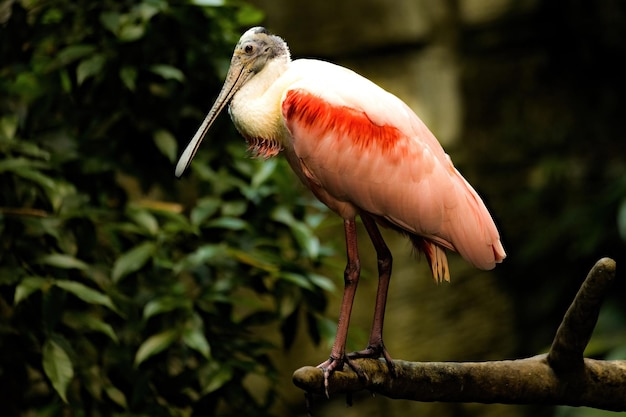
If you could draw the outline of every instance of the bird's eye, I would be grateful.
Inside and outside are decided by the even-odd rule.
[[[251,45],[246,45],[244,49],[245,52],[249,54],[253,52],[254,51],[254,47]]]

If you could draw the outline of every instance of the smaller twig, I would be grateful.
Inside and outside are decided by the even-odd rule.
[[[616,266],[614,259],[604,258],[598,261],[590,271],[565,315],[558,329],[547,357],[550,366],[558,372],[563,371],[572,372],[580,369],[583,364],[583,354],[596,325],[603,299],[614,279]]]
[[[43,210],[31,208],[11,207],[0,207],[0,214],[9,216],[24,217],[38,217],[43,218],[47,217],[51,214]]]

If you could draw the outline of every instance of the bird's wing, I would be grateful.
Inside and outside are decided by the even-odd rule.
[[[293,61],[291,70],[300,74],[286,90],[282,102],[282,111],[286,126],[291,135],[291,145],[296,161],[291,161],[294,168],[322,201],[345,217],[350,216],[341,210],[363,210],[385,219],[400,228],[458,252],[477,267],[489,269],[504,257],[497,230],[490,215],[477,193],[457,171],[437,140],[424,124],[404,102],[354,72],[332,64],[311,60]]]

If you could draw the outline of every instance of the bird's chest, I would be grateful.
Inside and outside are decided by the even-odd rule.
[[[280,98],[268,90],[261,94],[253,89],[243,89],[235,95],[229,106],[229,113],[234,125],[247,142],[254,156],[258,156],[266,158],[277,155],[284,147],[286,133],[280,109]]]

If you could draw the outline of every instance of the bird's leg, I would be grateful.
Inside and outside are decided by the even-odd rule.
[[[346,359],[345,354],[345,350],[349,324],[353,303],[360,275],[360,262],[358,252],[356,226],[356,221],[353,219],[348,219],[344,221],[344,226],[347,254],[347,264],[344,273],[344,292],[338,322],[337,332],[329,359],[318,366],[324,373],[324,382],[326,391],[328,391],[328,379],[331,373],[338,369],[341,370]]]
[[[367,213],[362,213],[361,216],[366,229],[373,243],[377,255],[379,279],[373,321],[369,341],[367,348],[361,351],[351,353],[347,355],[349,359],[362,358],[375,358],[384,357],[391,372],[394,372],[393,362],[384,345],[382,336],[386,303],[391,274],[392,264],[392,255],[383,238],[378,228],[374,219]]]

